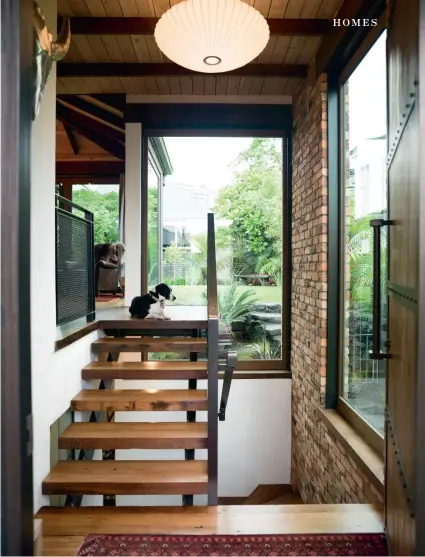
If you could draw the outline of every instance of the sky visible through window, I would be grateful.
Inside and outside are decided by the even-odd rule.
[[[204,185],[211,190],[217,190],[233,182],[233,171],[229,166],[237,157],[240,152],[248,147],[252,143],[252,138],[231,138],[167,137],[165,141],[174,171],[169,180],[175,183],[180,183],[188,185]]]
[[[351,150],[363,140],[378,137],[386,134],[386,32],[384,32],[349,78],[349,99],[350,119],[349,123],[350,145]]]

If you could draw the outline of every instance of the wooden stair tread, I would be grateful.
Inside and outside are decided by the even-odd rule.
[[[122,338],[104,337],[93,342],[91,346],[95,353],[108,352],[139,352],[143,351],[152,352],[199,352],[207,349],[207,338],[177,337],[159,337],[155,338],[149,337],[126,337]]]
[[[208,488],[207,461],[143,461],[105,460],[103,461],[60,461],[53,469],[43,482],[43,494],[186,494],[205,494]]]
[[[274,499],[270,500],[266,503],[263,504],[265,505],[302,505],[303,503],[302,499],[299,494],[293,493],[292,494],[288,494],[282,495]]]
[[[158,379],[203,379],[207,377],[207,362],[172,361],[170,360],[163,361],[132,362],[92,362],[83,369],[82,374],[83,379],[87,380],[96,379]]]
[[[182,449],[199,449],[207,447],[207,423],[197,422],[175,422],[171,423],[163,422],[158,423],[132,422],[80,422],[71,424],[59,437],[59,449]]]
[[[71,410],[88,411],[163,411],[182,410],[187,411],[204,410],[208,410],[207,390],[198,389],[190,390],[186,389],[182,390],[178,389],[166,390],[144,390],[128,389],[122,390],[91,389],[81,391],[71,402]]]

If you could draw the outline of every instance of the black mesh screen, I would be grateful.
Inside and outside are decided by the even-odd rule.
[[[57,326],[77,319],[94,313],[94,290],[93,223],[89,221],[63,209],[56,208],[56,268]]]

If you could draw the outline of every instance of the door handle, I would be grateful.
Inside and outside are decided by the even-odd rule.
[[[373,229],[373,291],[372,295],[373,301],[373,325],[372,346],[372,350],[369,355],[372,360],[381,360],[390,358],[390,354],[381,352],[380,346],[381,310],[381,227],[393,224],[393,222],[389,220],[379,219],[370,220],[370,225]]]

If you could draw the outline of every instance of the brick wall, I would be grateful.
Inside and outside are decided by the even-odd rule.
[[[292,340],[291,357],[293,385],[292,400],[293,431],[292,438],[292,482],[306,503],[362,503],[383,501],[380,493],[360,469],[328,427],[320,411],[324,404],[326,383],[327,231],[327,89],[325,76],[316,81],[311,70],[310,75],[300,86],[294,97],[292,230],[293,244]]]

